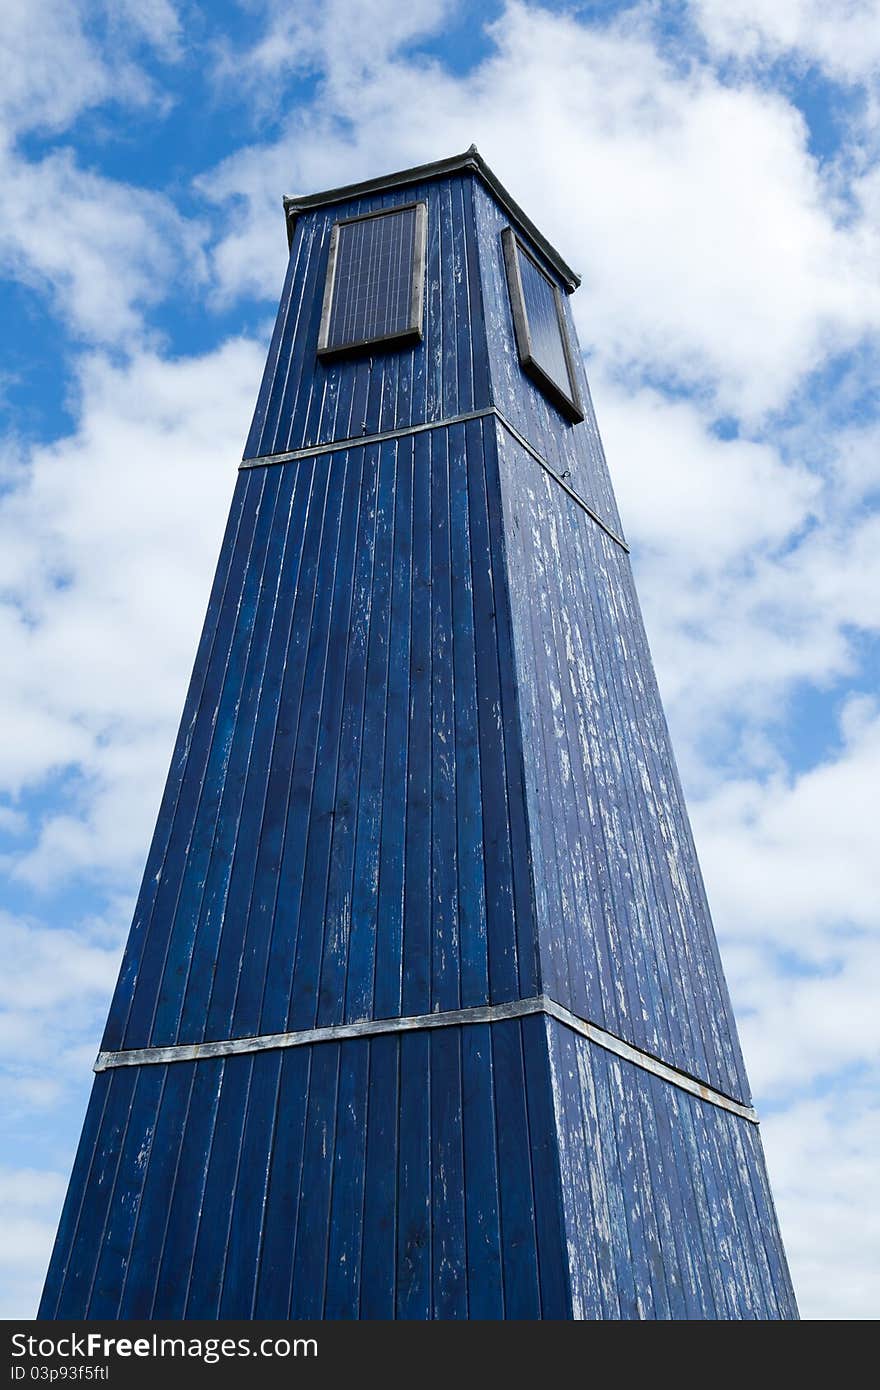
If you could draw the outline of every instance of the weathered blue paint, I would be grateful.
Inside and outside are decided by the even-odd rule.
[[[374,189],[298,216],[282,300],[170,772],[102,1048],[109,1051],[222,1040],[549,996],[569,1010],[740,1102],[749,1099],[736,1033],[625,550],[560,486],[555,470],[614,533],[621,529],[579,357],[585,421],[570,425],[519,367],[499,236],[509,217],[477,172],[466,167],[396,189]],[[797,1316],[754,1125],[597,1046],[541,1013],[413,1032],[326,1040],[287,1050],[112,1069],[97,1076],[40,1309],[48,1317],[785,1318]],[[329,236],[335,219],[420,198],[429,206],[424,340],[418,346],[321,363],[315,354]],[[261,457],[330,444],[326,452],[271,463]],[[375,442],[367,435],[429,427]]]

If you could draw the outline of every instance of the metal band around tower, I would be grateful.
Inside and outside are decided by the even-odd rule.
[[[495,405],[433,421],[422,422],[377,433],[349,437],[287,451],[244,458],[239,465],[239,470],[279,465],[355,448],[378,444],[483,418],[494,417],[508,433],[600,528],[608,537],[628,554],[630,549],[626,542],[585,500],[501,412]]]
[[[690,1094],[753,1123],[759,1123],[756,1111],[575,1014],[546,995],[539,995],[530,998],[492,1005],[480,1005],[454,1010],[382,1019],[375,1019],[303,1030],[197,1043],[168,1045],[99,1053],[93,1069],[98,1073],[122,1067],[166,1064],[210,1059],[397,1033],[423,1031],[445,1027],[491,1023],[538,1014],[549,1016],[594,1044]]]

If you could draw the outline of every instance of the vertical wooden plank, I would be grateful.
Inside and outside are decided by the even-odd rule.
[[[641,1200],[641,1221],[648,1271],[652,1292],[655,1318],[667,1320],[675,1316],[673,1309],[677,1306],[674,1249],[667,1254],[661,1239],[663,1224],[661,1216],[665,1195],[662,1183],[662,1169],[656,1149],[656,1132],[645,1124],[646,1113],[641,1104],[642,1095],[646,1087],[648,1073],[623,1060],[617,1060],[615,1066],[620,1092],[626,1100],[619,1110],[621,1140],[632,1152],[634,1173]]]
[[[137,1075],[125,1076],[117,1074],[112,1080],[94,1149],[84,1196],[70,1243],[70,1255],[58,1295],[55,1314],[56,1318],[79,1317],[87,1307],[96,1271],[103,1236],[110,1213],[109,1203],[135,1093]]]
[[[668,1201],[675,1253],[667,1251],[667,1269],[672,1264],[680,1278],[683,1309],[675,1315],[689,1320],[716,1319],[713,1290],[706,1263],[707,1258],[691,1175],[681,1165],[683,1152],[674,1135],[668,1084],[659,1078],[647,1075],[644,1082],[647,1105],[652,1108],[656,1126],[657,1146],[655,1157],[664,1180],[665,1206]]]
[[[389,665],[389,647],[396,510],[396,448],[393,443],[380,449],[378,463],[377,523],[374,550],[370,629],[364,697],[362,748],[354,813],[353,860],[347,881],[351,904],[351,931],[346,958],[328,981],[319,1022],[368,1017],[374,1001],[378,925],[377,914],[383,834],[383,774],[386,768],[386,724],[392,676]],[[396,973],[399,979],[399,954]]]
[[[531,830],[526,796],[526,772],[523,749],[523,735],[506,554],[507,547],[500,487],[498,440],[501,427],[496,420],[474,422],[473,437],[482,444],[483,481],[486,491],[488,530],[492,572],[492,603],[503,745],[505,785],[509,826],[510,878],[512,882],[516,929],[516,979],[519,993],[526,997],[541,990],[535,911],[535,883],[532,868]]]
[[[282,1053],[277,1119],[273,1142],[265,1209],[264,1234],[261,1248],[253,1317],[263,1319],[287,1319],[290,1306],[294,1255],[300,1212],[300,1192],[305,1141],[305,1127],[313,1048],[301,1047]]]
[[[450,414],[465,413],[474,409],[473,370],[473,335],[476,327],[472,321],[467,246],[467,235],[464,199],[465,179],[460,176],[450,181],[449,192],[451,207],[451,282],[448,286],[447,296],[451,303],[455,326],[455,389]]]
[[[539,863],[544,885],[545,928],[541,942],[542,978],[554,996],[578,1005],[567,952],[571,936],[572,892],[569,870],[572,852],[566,836],[567,812],[572,811],[565,787],[560,786],[556,749],[564,733],[553,643],[542,632],[541,618],[548,602],[549,578],[541,515],[534,494],[523,507],[522,529],[531,533],[526,565],[509,567],[511,601],[519,607],[517,634],[520,644],[518,675],[520,708],[529,707],[537,712],[528,743],[529,785],[536,788],[530,821],[533,854],[540,848]]]
[[[244,474],[239,474],[236,484],[194,665],[164,791],[118,979],[114,993],[101,1046],[103,1050],[117,1050],[122,1044],[124,1030],[145,937],[150,923],[188,762],[204,689],[218,634],[234,557],[236,553],[245,499],[250,489]]]
[[[453,577],[452,599],[454,707],[454,729],[456,856],[458,867],[458,907],[460,958],[460,996],[463,1007],[485,1001],[489,998],[488,948],[486,924],[486,896],[483,854],[483,821],[477,688],[477,666],[467,470],[466,426],[457,426],[449,431],[451,573]]]
[[[241,1156],[254,1060],[251,1055],[226,1058],[212,1139],[203,1199],[186,1293],[185,1314],[187,1318],[218,1318],[232,1216],[232,1197],[241,1169]]]
[[[338,384],[338,370],[319,361],[316,356],[323,286],[332,224],[336,219],[333,208],[317,212],[314,219],[315,236],[310,249],[303,305],[303,313],[292,341],[290,368],[276,436],[276,451],[286,451],[324,441],[321,425],[322,411],[333,411]]]
[[[229,1191],[227,1200],[231,1213],[219,1303],[219,1317],[224,1318],[253,1318],[272,1151],[280,1086],[282,1052],[265,1052],[254,1056],[243,1129],[237,1177]]]
[[[456,833],[455,702],[453,652],[451,550],[449,519],[449,495],[448,430],[441,430],[431,436],[431,605],[431,935],[431,1007],[437,1011],[460,1007],[460,963],[458,881]]]
[[[616,686],[617,673],[609,655],[603,605],[594,598],[595,573],[584,571],[581,585],[574,585],[571,596],[577,605],[585,604],[586,611],[578,625],[576,640],[588,641],[590,670],[598,689],[598,740],[602,755],[601,768],[603,782],[600,803],[613,892],[612,915],[621,925],[617,937],[627,989],[629,1013],[624,1034],[656,1054],[667,1055],[668,1024],[664,1000],[657,986],[653,968],[655,963],[648,941],[653,903],[646,899],[636,822],[633,818],[625,734],[620,731],[621,714]],[[572,531],[576,547],[585,534],[582,528]],[[579,556],[579,564],[590,563]]]
[[[57,1318],[57,1306],[66,1273],[81,1212],[88,1195],[90,1171],[97,1155],[97,1143],[103,1123],[113,1073],[104,1072],[95,1077],[62,1211],[37,1316],[41,1318]]]
[[[468,1295],[466,1263],[460,1029],[449,1027],[430,1032],[431,1100],[431,1166],[432,1286],[431,1317],[444,1319],[459,1319],[468,1317]]]
[[[665,1093],[670,1112],[670,1129],[677,1155],[676,1165],[685,1185],[696,1219],[691,1228],[695,1237],[699,1232],[699,1241],[694,1240],[696,1248],[702,1252],[708,1282],[710,1286],[715,1320],[730,1319],[731,1311],[725,1285],[725,1272],[718,1257],[718,1248],[711,1199],[707,1191],[703,1160],[690,1119],[690,1105],[685,1095],[668,1086]]]
[[[265,861],[265,891],[273,917],[268,965],[261,1008],[260,1032],[283,1031],[287,1028],[299,926],[308,830],[317,752],[321,698],[330,634],[333,585],[343,511],[347,455],[318,460],[327,477],[326,499],[319,536],[314,588],[308,620],[295,627],[296,652],[289,655],[288,664],[298,675],[296,729],[283,779],[279,779],[276,830],[268,840],[273,856]],[[314,931],[321,924],[310,924]]]
[[[249,743],[249,721],[238,717],[255,684],[249,680],[255,633],[261,626],[261,616],[269,617],[268,606],[258,603],[277,497],[278,478],[268,469],[256,521],[253,543],[240,594],[235,631],[218,704],[210,754],[196,811],[178,898],[174,910],[158,996],[152,1021],[151,1044],[166,1045],[176,1039],[189,966],[207,894],[206,952],[211,955],[220,926],[225,885],[240,804],[240,781]],[[219,855],[212,857],[217,833],[222,833],[223,843]],[[208,880],[213,859],[219,884]],[[232,780],[228,798],[232,805],[224,804],[231,772]]]
[[[579,1082],[582,1124],[586,1147],[587,1173],[589,1184],[597,1278],[603,1318],[617,1320],[632,1315],[633,1300],[632,1279],[627,1265],[623,1272],[624,1296],[622,1301],[617,1265],[618,1253],[621,1248],[619,1202],[616,1190],[611,1187],[615,1180],[613,1159],[607,1158],[606,1147],[611,1139],[601,1127],[596,1083],[593,1070],[593,1047],[586,1043],[574,1047],[572,1058],[578,1070],[571,1083]]]
[[[340,715],[340,737],[337,774],[332,810],[332,827],[324,919],[324,933],[317,1017],[318,1026],[343,1021],[347,975],[361,960],[351,957],[350,944],[353,928],[354,863],[359,832],[365,829],[359,817],[363,761],[371,755],[364,738],[369,654],[373,644],[376,568],[381,546],[379,530],[382,511],[379,490],[380,448],[369,448],[366,453],[361,499],[361,513],[354,571],[354,590],[349,628],[344,694]]]
[[[396,1311],[396,1270],[398,1211],[397,1193],[398,1171],[404,1163],[399,1144],[399,1115],[403,1115],[403,1102],[399,1095],[399,1039],[391,1034],[370,1040],[369,1084],[363,1229],[359,1317],[369,1319],[393,1319]]]
[[[503,585],[503,573],[495,574],[497,552],[490,529],[487,466],[483,451],[492,447],[482,430],[482,421],[465,426],[470,530],[472,535],[471,572],[475,628],[482,634],[476,645],[477,716],[483,814],[483,855],[485,868],[488,966],[491,998],[495,1002],[515,998],[520,987],[527,993],[528,972],[523,968],[518,979],[518,946],[521,933],[534,931],[531,916],[517,892],[523,870],[511,842],[511,800],[516,801],[509,788],[504,741],[508,731],[502,698],[498,643],[498,607],[504,599],[496,593],[496,583]],[[518,845],[527,864],[528,849]]]
[[[180,1318],[185,1316],[189,1280],[203,1205],[207,1175],[225,1065],[222,1059],[208,1059],[193,1065],[194,1079],[183,1131],[180,1160],[176,1172],[156,1284],[154,1302],[149,1316],[156,1318]]]
[[[494,1117],[495,1107],[492,1067],[491,1024],[467,1026],[461,1030],[462,1080],[462,1112],[464,1155],[464,1194],[466,1218],[466,1249],[468,1292],[468,1316],[472,1319],[500,1319],[505,1314],[501,1250],[498,1157]]]
[[[727,1168],[720,1140],[718,1120],[723,1112],[699,1100],[689,1106],[689,1117],[694,1127],[697,1148],[703,1157],[703,1169],[722,1276],[726,1285],[732,1316],[738,1319],[754,1319],[761,1316],[762,1302],[760,1291],[756,1286],[756,1272],[744,1256],[744,1246],[747,1240],[747,1231],[737,1219],[732,1200],[732,1187],[736,1175]]]
[[[224,925],[218,952],[213,959],[206,951],[193,960],[184,1012],[200,998],[204,1036],[217,1039],[234,1035],[234,1013],[238,996],[262,998],[268,933],[267,912],[255,911],[254,894],[260,860],[260,851],[283,698],[294,603],[301,578],[304,539],[303,528],[311,493],[312,471],[306,466],[282,475],[279,507],[286,519],[283,553],[272,593],[273,619],[267,646],[265,673],[257,712],[240,819],[233,855]]]
[[[701,1278],[697,1273],[684,1239],[685,1217],[679,1193],[679,1177],[674,1168],[667,1130],[658,1112],[651,1083],[654,1078],[649,1073],[633,1074],[632,1082],[639,1108],[644,1150],[642,1160],[648,1172],[652,1194],[651,1209],[656,1225],[662,1274],[665,1282],[668,1299],[668,1317],[672,1319],[694,1320],[707,1316],[701,1294]]]
[[[410,697],[414,455],[412,441],[401,441],[395,445],[396,468],[395,479],[394,546],[388,670],[385,717],[386,722],[378,892],[376,912],[376,953],[372,1003],[376,1017],[390,1017],[402,1010],[405,871],[409,772],[409,719]],[[348,1017],[366,1017],[371,1001],[367,995],[349,996]]]
[[[369,617],[369,596],[372,565],[371,544],[375,522],[375,471],[362,450],[354,450],[347,456],[347,474],[338,547],[332,579],[333,594],[324,669],[314,683],[317,728],[309,791],[308,829],[305,836],[299,929],[297,937],[287,1028],[294,1030],[316,1025],[321,959],[328,925],[325,916],[333,830],[336,817],[336,798],[347,669],[350,654],[356,671],[355,684],[359,690],[363,676]],[[329,924],[344,936],[347,932],[347,921]],[[371,479],[365,496],[365,477]]]
[[[370,1069],[370,1041],[352,1039],[341,1046],[332,1196],[329,1218],[329,1239],[326,1293],[323,1316],[328,1319],[352,1319],[358,1316],[361,1288],[361,1260],[364,1219],[368,1089]],[[388,1163],[389,1156],[386,1150],[383,1162]]]
[[[288,258],[281,297],[253,417],[244,450],[243,458],[262,456],[264,452],[264,435],[269,404],[280,371],[284,370],[282,348],[288,336],[287,331],[291,310],[296,313],[293,298],[294,286],[302,256],[304,244],[311,234],[311,228],[301,223],[296,229]]]
[[[170,948],[153,1030],[161,1037],[172,1030],[176,1041],[195,1042],[205,1039],[210,985],[221,964],[223,978],[237,980],[246,916],[235,911],[235,901],[229,902],[234,860],[257,814],[246,798],[255,733],[262,702],[270,642],[276,614],[276,597],[289,516],[285,498],[279,503],[281,476],[279,471],[268,496],[264,496],[263,509],[267,515],[267,531],[262,556],[252,555],[251,567],[258,571],[252,628],[244,664],[239,702],[234,714],[219,802],[210,811],[214,825],[205,874],[201,873],[201,862],[188,864],[189,883],[182,894],[178,914],[185,930],[176,932]],[[215,1037],[227,1036],[225,1019]]]
[[[424,434],[413,439],[413,519],[411,581],[411,630],[409,684],[409,716],[405,864],[402,1012],[416,1014],[430,1011],[431,817],[431,665],[433,636],[431,622],[431,466],[430,443]]]
[[[408,1320],[430,1319],[431,1315],[432,1230],[431,1223],[431,1092],[433,1080],[430,1064],[430,1038],[425,1032],[400,1035],[400,1109],[399,1142],[396,1317]]]
[[[291,948],[289,937],[276,930],[276,904],[283,863],[285,832],[298,737],[310,633],[316,601],[321,543],[327,518],[329,469],[300,465],[309,469],[309,494],[303,529],[303,550],[295,589],[289,594],[291,617],[277,721],[271,748],[271,761],[260,828],[248,910],[250,949],[254,962],[235,998],[231,1032],[240,1036],[279,1029],[286,1014],[288,996],[279,997],[274,988],[282,970],[289,981]],[[227,1017],[228,988],[220,985],[215,986],[218,1014]],[[329,499],[331,528],[334,511],[333,499]],[[208,1018],[213,1029],[219,1026],[219,1019]]]
[[[290,1312],[288,1316],[295,1319],[321,1318],[323,1312],[327,1275],[327,1256],[340,1057],[340,1044],[326,1043],[315,1047],[312,1062],[301,1184],[299,1190],[299,1213],[297,1225]]]
[[[87,1316],[94,1318],[116,1318],[119,1314],[120,1294],[129,1265],[133,1236],[147,1171],[165,1079],[166,1067],[138,1068],[127,1126],[120,1143],[118,1161],[108,1197],[107,1221],[96,1251],[97,1260],[94,1279],[87,1303]]]
[[[594,1210],[591,1189],[591,1170],[601,1165],[601,1156],[592,1149],[584,1123],[583,1104],[578,1067],[578,1039],[572,1031],[547,1018],[546,1025],[549,1071],[549,1090],[554,1112],[552,1119],[558,1147],[561,1189],[560,1200],[567,1232],[569,1276],[571,1291],[571,1315],[578,1319],[594,1319],[612,1316],[601,1296],[599,1264],[608,1267],[609,1257],[607,1225],[603,1225],[600,1211]]]
[[[486,314],[480,269],[480,252],[474,204],[475,194],[475,180],[469,178],[462,180],[462,213],[463,217],[468,297],[468,310],[473,379],[473,409],[479,409],[493,401],[490,383],[488,342],[486,328]]]
[[[763,1320],[779,1318],[779,1310],[759,1219],[756,1211],[749,1167],[741,1141],[741,1130],[745,1127],[738,1117],[730,1116],[730,1123],[717,1125],[719,1148],[731,1182],[731,1196],[736,1230],[741,1233],[745,1264],[751,1270],[757,1317]]]
[[[597,1131],[601,1139],[613,1267],[620,1309],[620,1317],[625,1320],[638,1320],[645,1316],[649,1306],[645,1291],[643,1252],[636,1233],[635,1250],[632,1245],[628,1206],[631,1197],[625,1151],[622,1155],[615,1126],[613,1099],[609,1085],[606,1055],[599,1048],[590,1048],[588,1057],[597,1121]]]
[[[168,1066],[161,1103],[158,1107],[156,1128],[148,1160],[142,1196],[138,1207],[131,1256],[123,1283],[116,1316],[120,1318],[150,1318],[162,1252],[166,1236],[173,1192],[181,1158],[182,1144],[193,1085],[198,1063]]]
[[[559,1319],[572,1317],[571,1279],[566,1239],[559,1158],[559,1141],[551,1091],[547,1029],[555,1025],[547,1018],[535,1015],[521,1019],[521,1026],[530,1150],[535,1212],[535,1223],[542,1319]]]
[[[449,326],[443,314],[443,293],[446,269],[443,255],[441,189],[435,185],[427,231],[427,262],[425,320],[427,326],[426,343],[426,410],[425,419],[443,419],[443,364],[444,342]]]
[[[691,1026],[690,1012],[699,1011],[701,1001],[693,1001],[689,1012],[676,963],[674,935],[669,928],[669,895],[660,866],[663,861],[657,825],[651,819],[651,770],[646,762],[643,726],[650,723],[650,713],[643,703],[633,709],[629,651],[631,639],[618,613],[615,577],[619,558],[592,532],[579,527],[575,538],[582,555],[589,537],[593,559],[589,582],[592,604],[602,637],[595,644],[596,662],[601,664],[610,694],[612,716],[609,722],[609,745],[613,750],[613,772],[626,818],[628,853],[638,905],[635,923],[645,991],[651,1000],[652,1026],[645,1030],[645,1044],[649,1049],[678,1060],[679,1065],[700,1075],[706,1075],[706,1051],[700,1027]]]
[[[519,1320],[540,1318],[541,1298],[538,1270],[534,1206],[522,1042],[519,1020],[492,1024],[492,1043],[500,1185],[505,1317]]]
[[[298,380],[293,358],[301,346],[310,303],[311,277],[308,271],[313,262],[315,244],[320,245],[322,231],[320,219],[311,219],[297,228],[295,245],[293,249],[296,259],[290,263],[294,268],[287,313],[284,320],[283,335],[266,405],[264,423],[253,451],[259,456],[282,451],[286,446],[286,429],[283,423],[284,405],[292,400],[291,375],[293,369],[293,381]]]
[[[462,329],[459,321],[456,289],[461,277],[459,246],[453,212],[453,186],[451,181],[446,180],[436,189],[440,224],[440,262],[438,279],[440,288],[442,313],[438,321],[442,328],[440,409],[444,417],[449,418],[462,410],[458,368],[459,362],[459,340]]]
[[[141,930],[143,943],[133,977],[124,1022],[120,1019],[123,1047],[136,1047],[148,1045],[159,981],[169,943],[169,924],[182,882],[198,803],[212,748],[214,728],[234,636],[238,607],[237,599],[249,558],[264,479],[247,477],[241,520],[227,583],[228,601],[224,600],[186,760],[182,784],[174,811],[167,852],[159,870],[155,896],[150,893],[149,918]]]

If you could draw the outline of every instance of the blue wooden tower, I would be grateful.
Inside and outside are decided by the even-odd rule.
[[[42,1317],[779,1319],[797,1316],[725,983],[568,302],[579,280],[472,149],[457,158],[286,203],[291,260],[180,729],[41,1304]]]

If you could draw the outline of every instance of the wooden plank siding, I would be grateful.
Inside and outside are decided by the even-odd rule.
[[[229,533],[217,584],[236,585],[198,663],[136,917],[102,1045],[108,1050],[204,1041],[505,1001],[540,992],[522,788],[523,765],[510,652],[494,420],[477,420],[433,432],[240,474],[233,509],[240,522]]]
[[[489,353],[491,402],[528,441],[531,446],[555,469],[616,534],[622,535],[622,526],[598,429],[582,355],[577,347],[577,339],[568,296],[563,291],[562,298],[569,339],[574,346],[573,359],[585,419],[571,424],[520,367],[500,234],[510,220],[481,184],[475,184],[474,205],[480,248],[480,279]],[[531,249],[549,277],[563,290],[563,282],[535,246]]]
[[[107,1054],[408,1018],[411,1028],[196,1059],[130,1058],[97,1074],[39,1312],[49,1318],[796,1318],[754,1115],[734,1114],[650,1071],[654,1058],[741,1103],[750,1099],[739,1044],[626,552],[562,487],[556,471],[614,533],[621,528],[579,355],[585,421],[570,425],[519,367],[499,237],[510,217],[464,155],[460,170],[302,210],[296,221],[282,300],[135,914],[101,1047]],[[418,199],[428,204],[425,328],[421,344],[324,363],[315,357],[330,233],[337,219]],[[430,1030],[419,1016],[523,1001],[518,1016],[438,1019]],[[575,1031],[580,1018],[615,1036],[589,1040]],[[319,448],[324,450],[262,465],[261,457]]]
[[[72,1259],[54,1259],[41,1308],[43,1317],[334,1318],[567,1317],[571,1314],[544,1040],[534,1019],[496,1024],[325,1044],[297,1050],[107,1073],[96,1078],[85,1138],[92,1164],[112,1150],[107,1181],[87,1183],[81,1202],[72,1187],[62,1220]],[[465,1156],[477,1158],[476,1181],[463,1182]]]
[[[545,1020],[570,1265],[573,1317],[589,1318],[771,1320],[797,1317],[794,1294],[775,1218],[758,1129],[741,1118],[686,1093],[579,1037],[554,1019]]]
[[[96,1078],[80,1162],[101,1165],[101,1178],[70,1194],[63,1219],[71,1259],[54,1259],[41,1308],[46,1317],[418,1318],[767,1319],[791,1318],[794,1302],[755,1125],[683,1092],[592,1044],[551,1018],[533,1018],[316,1045],[288,1051],[109,1072]]]
[[[498,428],[500,478],[538,920],[542,979],[546,992],[573,1011],[747,1104],[748,1086],[705,893],[632,578],[629,557],[582,512],[506,431]]]
[[[448,418],[491,405],[478,253],[473,178],[460,175],[317,210],[297,220],[279,311],[253,421],[244,452],[248,459]],[[327,363],[316,358],[322,298],[333,223],[360,213],[425,200],[428,214],[427,281],[423,341],[404,351],[377,351]]]

